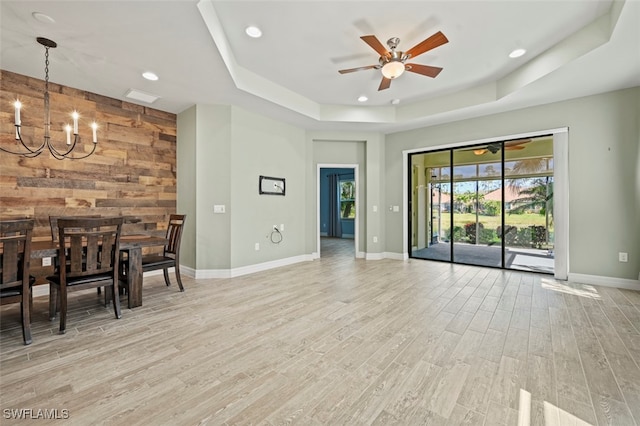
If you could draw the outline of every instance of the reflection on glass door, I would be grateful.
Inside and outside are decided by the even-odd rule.
[[[450,173],[450,151],[446,150],[412,156],[411,227],[411,240],[412,256],[428,259],[447,261],[451,261],[450,231],[450,202],[451,196]]]
[[[454,212],[453,221],[456,236],[453,251],[453,258],[455,262],[483,266],[502,267],[502,249],[499,235],[501,220],[502,188],[501,175],[501,155],[499,151],[494,152],[487,150],[475,148],[460,148],[453,151]]]
[[[554,272],[553,180],[553,148],[551,140],[530,142],[531,148],[536,150],[536,155],[526,154],[524,150],[518,151],[506,151],[505,156],[505,187],[506,191],[505,210],[505,268],[548,273]]]
[[[411,179],[411,257],[493,267],[553,273],[553,137],[546,136],[533,139],[522,139],[411,155],[412,174]]]

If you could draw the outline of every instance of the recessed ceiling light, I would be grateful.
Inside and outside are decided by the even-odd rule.
[[[51,24],[55,23],[55,20],[51,17],[43,13],[39,12],[32,12],[32,17],[36,20],[42,23]]]
[[[250,26],[245,29],[246,34],[253,38],[258,38],[262,36],[262,32],[258,27],[254,26]]]
[[[364,102],[368,101],[368,98],[366,96],[362,95],[363,96],[359,96],[357,100],[360,102]]]
[[[519,48],[514,50],[509,54],[510,59],[511,58],[517,58],[525,54],[526,52],[526,50],[522,48]]]
[[[145,72],[141,75],[146,79],[152,81],[156,81],[158,80],[158,76],[154,73],[149,71]]]
[[[398,105],[400,103],[400,99],[393,99],[392,101],[391,99],[391,104],[394,105]]]

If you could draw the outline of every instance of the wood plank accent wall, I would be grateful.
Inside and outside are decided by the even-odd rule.
[[[176,212],[176,142],[177,122],[175,114],[169,113],[49,82],[52,140],[61,150],[66,144],[66,134],[62,128],[72,121],[70,114],[75,108],[80,114],[79,129],[83,148],[90,150],[92,144],[90,122],[98,122],[98,145],[95,153],[86,159],[76,160],[55,160],[48,151],[35,158],[25,158],[0,151],[0,219],[29,217],[35,219],[34,239],[50,238],[49,215],[77,215],[88,214],[133,216],[142,220],[138,223],[125,225],[124,232],[131,233],[142,231],[164,236],[169,214]],[[16,150],[13,102],[18,98],[23,105],[21,115],[23,140],[30,141],[32,146],[39,146],[44,135],[43,102],[44,81],[0,69],[0,143],[5,148]]]

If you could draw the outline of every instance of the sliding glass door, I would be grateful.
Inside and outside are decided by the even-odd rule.
[[[534,139],[523,139],[414,154],[410,156],[412,170],[410,188],[411,257],[493,267],[553,273],[553,147],[551,135]]]

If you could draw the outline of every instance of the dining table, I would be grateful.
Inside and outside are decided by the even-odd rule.
[[[128,272],[126,276],[128,287],[128,308],[133,308],[142,306],[142,286],[143,280],[142,257],[142,249],[148,247],[156,247],[166,245],[168,241],[165,237],[143,234],[132,234],[128,235],[121,235],[120,240],[120,251],[127,254],[126,259]],[[43,240],[39,241],[32,241],[31,246],[31,258],[35,259],[54,258],[58,256],[59,246],[58,241],[48,240]]]

